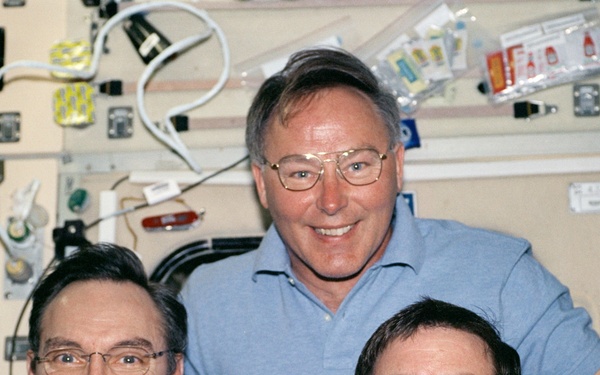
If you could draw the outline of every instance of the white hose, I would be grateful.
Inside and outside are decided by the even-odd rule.
[[[201,34],[190,36],[169,46],[153,59],[145,69],[137,83],[136,96],[139,115],[146,128],[160,140],[180,155],[195,172],[200,173],[200,168],[172,125],[171,118],[204,104],[218,94],[225,85],[229,77],[231,63],[228,43],[222,30],[205,12],[187,4],[173,1],[158,1],[131,6],[121,11],[108,20],[100,29],[94,42],[92,58],[89,69],[81,70],[35,61],[23,60],[8,64],[0,69],[0,78],[4,76],[8,71],[19,67],[41,69],[53,72],[67,74],[85,80],[90,80],[96,75],[106,38],[110,30],[125,19],[135,14],[153,9],[165,7],[173,7],[185,10],[204,21],[210,27]],[[217,82],[211,89],[197,100],[168,110],[164,122],[167,133],[159,129],[149,118],[145,110],[144,91],[145,86],[157,68],[171,56],[209,38],[214,30],[222,47],[223,61],[223,69]]]

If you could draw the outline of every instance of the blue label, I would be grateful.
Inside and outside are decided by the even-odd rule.
[[[415,82],[417,79],[417,77],[409,66],[405,59],[400,59],[395,62],[400,70],[400,74],[403,76],[411,83]]]

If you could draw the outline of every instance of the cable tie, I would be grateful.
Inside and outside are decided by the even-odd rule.
[[[523,118],[527,120],[533,119],[557,112],[559,108],[555,105],[548,105],[541,101],[533,100],[528,101],[516,102],[513,104],[514,118]]]
[[[120,80],[110,80],[99,84],[99,91],[110,96],[121,96],[123,93],[123,82]]]

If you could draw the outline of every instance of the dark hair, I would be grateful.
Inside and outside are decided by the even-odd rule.
[[[496,328],[485,319],[470,310],[445,302],[429,298],[425,298],[405,308],[379,326],[365,345],[358,360],[355,375],[372,375],[377,360],[389,344],[395,340],[406,340],[415,334],[419,328],[432,328],[436,327],[451,328],[467,332],[477,336],[484,341],[493,360],[496,375],[521,375],[520,359],[516,350],[502,341]]]
[[[165,285],[149,282],[143,266],[140,260],[134,252],[126,248],[106,243],[85,246],[60,262],[51,273],[44,278],[34,292],[31,312],[29,322],[29,342],[31,350],[37,354],[39,350],[42,318],[47,307],[64,288],[73,283],[81,281],[98,281],[131,282],[146,290],[160,313],[163,320],[162,330],[168,349],[172,350],[168,357],[168,374],[174,373],[176,364],[176,354],[183,353],[187,343],[187,316],[185,308],[177,298],[176,293]]]
[[[323,89],[340,86],[352,87],[366,95],[374,104],[387,128],[390,140],[390,149],[400,141],[400,131],[399,126],[400,116],[396,98],[380,83],[372,72],[361,60],[344,50],[333,48],[316,48],[299,51],[292,55],[283,70],[267,79],[262,85],[254,99],[247,116],[246,143],[252,161],[264,164],[264,137],[266,128],[276,114],[283,125],[292,108],[293,105]]]

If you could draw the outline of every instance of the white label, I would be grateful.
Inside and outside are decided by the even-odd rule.
[[[542,23],[542,27],[546,33],[551,33],[559,31],[562,32],[571,27],[576,26],[583,25],[585,22],[585,17],[580,13],[573,15],[559,18]]]
[[[525,27],[500,35],[501,46],[505,49],[509,47],[519,45],[527,41],[538,37],[542,35],[542,29],[540,25],[533,25]]]
[[[569,192],[570,206],[572,210],[577,213],[591,213],[595,212],[600,213],[600,182],[594,182],[592,183],[572,183],[569,188]]]
[[[178,185],[173,179],[162,182],[159,182],[155,184],[148,186],[143,189],[143,192],[149,205],[152,205],[172,198],[182,193]]]

